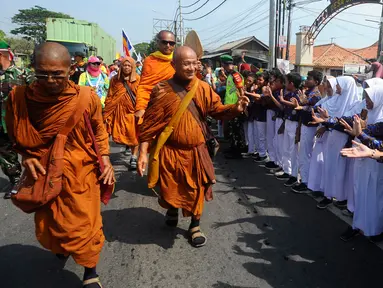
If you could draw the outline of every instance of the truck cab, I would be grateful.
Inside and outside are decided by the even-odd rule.
[[[97,49],[94,47],[90,46],[85,43],[76,42],[60,41],[47,40],[47,42],[55,42],[60,44],[66,47],[68,50],[72,58],[74,58],[75,53],[78,52],[82,52],[88,57],[92,55],[97,55]]]

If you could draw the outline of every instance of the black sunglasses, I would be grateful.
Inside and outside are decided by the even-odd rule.
[[[176,42],[172,41],[161,40],[160,42],[164,45],[166,45],[175,46],[176,44]]]
[[[102,64],[98,62],[93,62],[95,63],[89,63],[93,65],[99,66]]]

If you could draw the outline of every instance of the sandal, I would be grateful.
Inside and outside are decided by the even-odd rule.
[[[178,224],[178,209],[169,209],[166,214],[165,217],[165,222],[167,226],[172,227],[176,227]]]
[[[193,247],[199,248],[205,246],[207,242],[207,238],[206,237],[201,231],[200,226],[199,226],[189,229],[189,231],[191,239],[191,243]]]
[[[87,286],[92,284],[96,284],[100,287],[98,288],[102,288],[102,287],[99,277],[95,277],[97,278],[93,278],[83,281],[83,288],[87,288]],[[89,287],[94,287],[92,286],[91,286]]]

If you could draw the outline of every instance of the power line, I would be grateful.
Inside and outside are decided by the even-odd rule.
[[[377,27],[375,27],[359,23],[344,19],[340,18],[337,18],[336,16],[332,19],[345,22],[364,27],[376,29],[380,29]],[[316,15],[316,12],[306,8],[296,7],[298,8],[299,8],[299,9],[304,11],[305,10],[313,14],[314,15]]]
[[[185,15],[186,13],[186,15],[191,14],[199,10],[205,6],[210,0],[208,0],[201,5],[201,6],[194,10],[190,12],[189,12],[184,13],[186,12],[182,13]]]
[[[219,8],[226,2],[227,2],[227,0],[223,0],[225,1],[222,1],[219,5],[209,12],[204,15],[197,18],[192,19],[188,19],[184,18],[184,20],[191,21],[193,21],[201,19],[209,15],[215,11]]]
[[[244,27],[242,27],[238,30],[242,30],[247,28],[251,26],[259,23],[266,19],[268,19],[269,15],[266,15],[266,16],[260,19],[259,19],[256,21],[249,24]],[[238,34],[236,33],[232,33],[231,31],[226,34],[223,36],[218,38],[224,38],[231,34],[234,35]],[[209,43],[208,42],[207,46],[211,44],[216,42],[217,41],[213,41]]]
[[[343,11],[340,13],[345,14],[352,15],[361,16],[372,17],[379,18],[382,16],[374,15],[358,13],[348,12]],[[310,7],[310,10],[314,13],[318,12],[318,13],[323,11],[324,10]],[[296,8],[300,8],[302,7],[298,7]],[[309,10],[306,8],[305,8],[305,9]]]
[[[353,33],[363,37],[367,36],[367,34],[362,34],[352,30],[345,28],[344,26],[338,25],[335,23],[331,23],[334,25],[342,29]],[[307,12],[315,16],[317,16],[316,13],[314,13],[309,10],[298,7],[297,8],[301,10],[302,10],[302,11],[307,13]],[[337,18],[332,18],[335,20],[340,20]],[[371,38],[372,40],[372,37],[368,37]],[[357,25],[359,25],[358,23]]]
[[[298,3],[293,3],[294,6],[298,6],[310,4],[315,2],[319,2],[323,0],[305,0],[307,1],[296,2]]]
[[[232,16],[233,19],[228,21],[225,21],[227,20],[218,23],[213,26],[211,26],[201,30],[198,30],[199,33],[211,30],[215,30],[216,26],[217,27],[223,28],[222,27],[227,25],[229,26],[234,25],[230,23],[233,21],[234,21],[244,13],[247,12],[252,12],[255,7],[255,9],[259,7],[256,7],[264,0],[261,0],[261,1],[250,7]],[[237,21],[236,24],[238,21],[237,19]]]
[[[197,0],[197,1],[189,5],[185,6],[181,6],[181,8],[188,8],[193,6],[202,0]]]
[[[221,28],[218,30],[224,30],[227,25],[227,29],[231,28],[232,27],[243,20],[244,19],[249,15],[259,9],[258,5],[264,1],[262,0],[259,1],[259,2],[243,11],[237,14],[232,17],[233,19],[228,21],[224,21],[220,22],[213,26],[211,26],[201,30],[198,30],[199,33],[207,31],[214,30],[215,31],[217,27]],[[239,17],[243,17],[241,19],[237,20],[235,20]],[[210,37],[204,40],[210,39],[212,38]],[[244,16],[243,13],[246,13]],[[231,22],[236,21],[233,23]]]
[[[237,25],[243,25],[242,21],[247,18],[250,14],[252,14],[263,6],[266,2],[262,0],[261,0],[255,5],[253,6],[256,6],[252,8],[244,15],[238,20],[234,23],[229,25],[230,26],[226,28],[228,29],[222,29],[222,32],[214,36],[207,39],[203,39],[202,41],[203,41],[207,40],[216,42],[215,41],[220,39],[223,38],[222,35],[226,35],[231,33],[237,29],[242,29]],[[249,23],[249,21],[244,24],[245,25]],[[267,11],[263,11],[262,13],[258,13],[261,14]],[[253,19],[250,19],[250,21],[253,21]],[[229,32],[226,30],[229,29]],[[257,5],[262,4],[259,6]]]
[[[208,46],[211,44],[216,43],[218,39],[225,39],[227,36],[232,35],[230,36],[238,35],[238,33],[233,33],[232,29],[231,31],[227,32],[225,31],[226,34],[222,35],[222,34],[215,38],[214,39],[214,40],[208,43],[207,46]],[[256,21],[249,24],[248,23],[250,22],[245,23],[245,26],[241,27],[237,28],[239,29],[234,29],[240,31],[241,31],[255,24],[261,23],[264,20],[268,19],[269,15],[267,15],[263,18],[259,19]],[[232,36],[231,38],[225,40],[229,40],[233,38]],[[240,35],[244,35],[244,32],[243,34]],[[245,33],[248,34],[250,33]],[[266,12],[265,10],[264,12]],[[249,25],[246,25],[247,24]]]

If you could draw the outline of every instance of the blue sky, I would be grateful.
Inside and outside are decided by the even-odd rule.
[[[76,19],[98,23],[105,31],[117,39],[117,49],[121,50],[121,28],[124,28],[133,44],[145,41],[150,41],[153,35],[153,18],[173,19],[177,5],[178,0],[127,0],[123,1],[119,0],[101,1],[102,0],[84,1],[73,0],[61,1],[35,0],[33,5],[39,5],[48,9],[69,14]],[[267,0],[227,0],[222,6],[209,16],[197,21],[185,21],[185,27],[191,27],[198,32],[205,48],[212,48],[229,41],[250,36],[254,36],[268,44],[268,11],[269,5]],[[347,48],[359,48],[369,46],[378,40],[378,23],[369,22],[365,19],[378,21],[381,11],[381,6],[376,4],[363,4],[346,10],[337,16],[337,20],[332,20],[322,31],[316,39],[315,45],[330,43],[333,36],[333,42]],[[293,13],[292,43],[295,43],[295,35],[301,25],[306,25],[310,26],[316,17],[330,2],[323,0],[305,6],[301,9],[295,9]],[[6,32],[15,27],[11,22],[11,17],[20,9],[30,8],[32,4],[27,0],[18,0],[9,5],[2,5],[2,12],[0,18],[0,29]],[[184,15],[185,18],[196,18],[205,14],[223,1],[221,0],[210,0],[203,8],[196,12],[188,15]],[[198,4],[182,11],[186,13],[192,11],[206,0],[201,0]],[[182,5],[187,6],[197,0],[182,0]],[[355,24],[346,21],[356,22]]]

